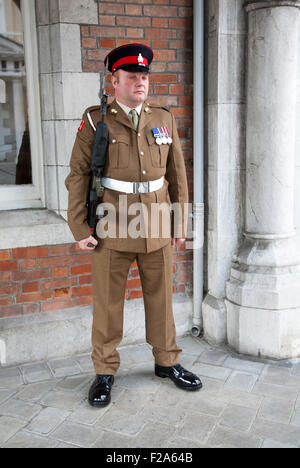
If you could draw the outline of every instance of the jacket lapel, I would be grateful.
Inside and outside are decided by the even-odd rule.
[[[138,131],[140,131],[148,124],[151,119],[151,108],[147,105],[149,104],[144,103],[141,110],[140,118],[139,122]]]
[[[111,116],[118,122],[130,128],[131,129],[135,130],[135,128],[132,122],[115,100],[110,104],[109,115]]]

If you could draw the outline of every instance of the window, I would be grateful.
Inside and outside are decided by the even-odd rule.
[[[0,210],[43,207],[42,145],[38,69],[38,60],[34,0],[0,0],[0,157]]]

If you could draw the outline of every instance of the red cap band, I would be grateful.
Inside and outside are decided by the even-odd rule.
[[[112,68],[112,72],[114,72],[119,66],[127,64],[138,64],[148,66],[148,59],[139,55],[141,56],[133,56],[123,57],[113,64]]]

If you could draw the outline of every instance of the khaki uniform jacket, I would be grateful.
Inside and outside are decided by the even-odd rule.
[[[116,228],[116,238],[108,237],[99,241],[105,247],[120,251],[126,251],[148,253],[159,249],[168,244],[175,233],[172,221],[173,215],[169,212],[170,233],[167,238],[159,225],[159,235],[155,238],[150,237],[151,222],[150,215],[151,203],[168,203],[168,193],[171,203],[180,203],[182,208],[188,201],[188,190],[185,166],[175,121],[174,116],[166,109],[155,105],[143,103],[137,131],[130,119],[114,100],[108,107],[105,119],[109,132],[109,144],[106,164],[103,176],[123,181],[134,182],[153,181],[164,176],[167,182],[162,188],[154,192],[145,194],[128,194],[127,201],[128,210],[132,203],[143,203],[148,207],[148,236],[133,238],[119,238],[118,221]],[[100,119],[100,106],[95,106],[87,109],[83,115],[82,123],[78,131],[71,157],[70,166],[70,172],[65,183],[69,192],[68,211],[68,223],[76,241],[90,237],[90,229],[86,221],[87,212],[86,199],[87,201],[91,171],[91,160],[96,126]],[[169,144],[158,145],[153,135],[152,128],[167,127],[173,142]],[[119,195],[126,195],[121,192],[105,189],[104,196],[101,202],[111,203],[115,206],[118,220],[119,207]],[[186,237],[187,222],[184,216],[181,227],[182,234],[175,237]],[[128,223],[139,215],[138,211],[134,216],[128,214]]]

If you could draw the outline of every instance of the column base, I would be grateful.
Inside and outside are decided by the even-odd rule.
[[[227,327],[226,308],[223,299],[218,299],[210,294],[208,293],[205,298],[202,305],[203,324],[204,332],[204,339],[209,343],[213,345],[221,345],[227,342]]]
[[[300,357],[300,278],[299,247],[293,238],[277,240],[267,240],[246,238],[240,248],[238,253],[234,258],[232,265],[230,278],[226,285],[227,331],[229,345],[240,353],[261,357],[275,359],[284,359]]]
[[[225,299],[227,310],[227,329],[229,346],[239,353],[254,356],[261,358],[278,359],[300,358],[300,308],[290,309],[274,310],[255,308],[251,308],[235,304]]]

